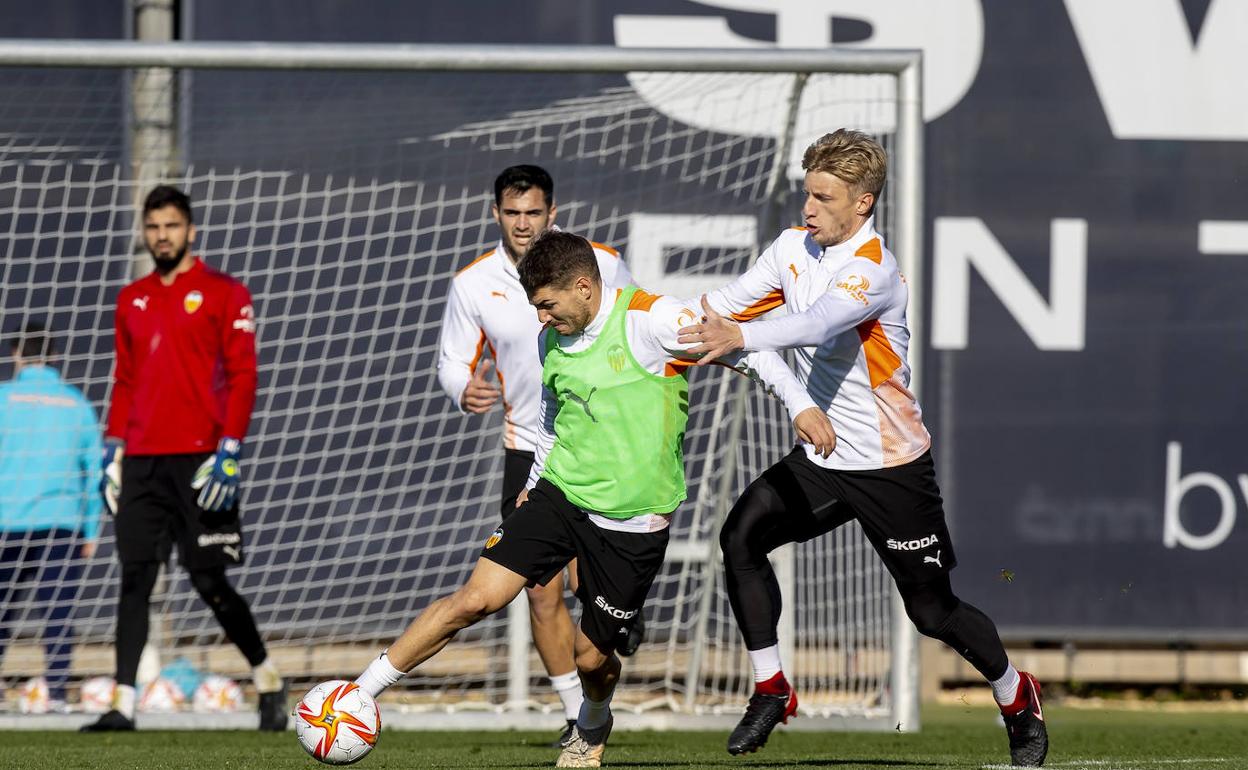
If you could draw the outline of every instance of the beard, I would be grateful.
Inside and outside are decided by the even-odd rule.
[[[188,247],[185,245],[179,250],[167,255],[159,255],[153,251],[149,251],[155,263],[156,270],[162,275],[167,275],[175,269],[181,263],[187,252]]]

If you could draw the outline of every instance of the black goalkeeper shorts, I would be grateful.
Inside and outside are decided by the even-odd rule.
[[[115,527],[118,557],[122,563],[165,562],[169,559],[173,542],[177,543],[180,563],[189,570],[241,564],[243,560],[243,543],[238,502],[229,511],[207,512],[196,503],[199,492],[191,487],[194,473],[212,453],[147,456],[125,456],[122,462],[121,493]]]
[[[582,605],[580,628],[602,652],[611,652],[624,637],[619,630],[641,611],[652,583],[662,565],[669,537],[668,528],[652,533],[623,532],[601,528],[591,521],[585,511],[570,503],[560,489],[545,479],[541,479],[529,495],[527,502],[508,517],[490,536],[483,549],[482,556],[526,578],[530,586],[546,584],[575,557],[579,582],[577,596]]]

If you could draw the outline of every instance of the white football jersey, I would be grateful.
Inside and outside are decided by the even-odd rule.
[[[440,335],[437,369],[439,381],[445,393],[462,413],[460,398],[487,348],[494,362],[504,410],[504,447],[534,452],[537,441],[537,426],[542,387],[538,340],[542,326],[521,285],[515,265],[501,240],[495,248],[479,257],[458,272],[452,280]],[[604,286],[618,288],[631,285],[632,277],[617,251],[606,245],[593,243]]]
[[[836,449],[827,460],[806,445],[807,456],[816,464],[833,469],[876,469],[904,464],[921,456],[930,447],[930,436],[922,421],[920,406],[909,388],[910,370],[907,359],[910,338],[906,316],[909,289],[893,254],[886,247],[871,218],[846,242],[824,249],[811,239],[804,228],[791,228],[780,235],[745,274],[729,285],[707,295],[712,308],[741,320],[746,351],[795,349],[797,374],[818,406],[826,409],[837,435]],[[790,315],[754,321],[760,315],[783,304]]]

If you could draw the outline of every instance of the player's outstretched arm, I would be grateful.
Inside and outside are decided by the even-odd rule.
[[[761,351],[817,346],[881,315],[888,308],[890,277],[885,269],[864,260],[858,260],[838,273],[831,288],[805,311],[774,319],[757,321],[743,325],[712,312],[706,313],[704,321],[681,328],[681,342],[692,343],[691,352],[719,357],[735,350]]]
[[[703,296],[700,301],[702,313],[701,322],[681,327],[678,331],[677,341],[686,347],[687,353],[698,356],[699,360],[696,365],[707,365],[742,350],[745,346],[741,324],[733,319],[720,315],[712,306],[707,297]]]

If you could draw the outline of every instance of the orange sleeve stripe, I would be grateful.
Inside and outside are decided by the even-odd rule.
[[[591,242],[591,244],[594,248],[602,250],[607,252],[613,256],[619,259],[619,251],[612,247],[606,244],[597,242]]]
[[[627,310],[636,310],[649,311],[653,305],[661,295],[651,294],[639,288],[634,294],[630,300]]]
[[[676,360],[672,360],[665,363],[664,372],[664,376],[668,377],[677,376],[685,373],[687,369],[693,365],[694,361]]]
[[[785,300],[782,290],[776,289],[771,292],[739,313],[732,313],[731,317],[738,322],[747,322],[784,304]]]
[[[474,374],[482,355],[483,350],[487,342],[487,338],[484,330],[482,330],[472,359],[469,365],[470,372]]]
[[[874,238],[861,246],[853,256],[866,258],[878,264],[882,262],[882,248],[879,238]]]
[[[471,262],[456,272],[456,276],[463,274],[465,272],[494,253],[493,249],[475,258],[472,262]]]
[[[795,226],[788,229],[805,232],[808,231],[808,228],[804,226]]]
[[[892,348],[878,319],[858,325],[857,330],[863,345],[872,389],[876,388],[890,379],[901,366],[901,359]]]

